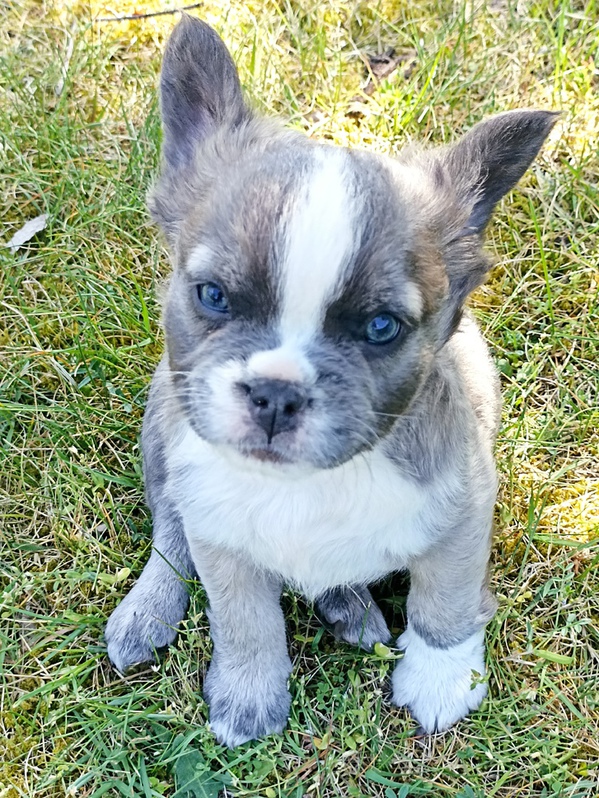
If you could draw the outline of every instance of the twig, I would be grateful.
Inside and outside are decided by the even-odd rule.
[[[198,2],[193,4],[183,7],[154,12],[140,13],[136,13],[128,15],[98,18],[94,22],[113,22],[131,20],[135,20],[153,17],[164,15],[168,15],[197,8],[203,5],[203,2]]]

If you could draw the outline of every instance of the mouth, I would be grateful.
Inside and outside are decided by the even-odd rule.
[[[291,462],[288,458],[277,452],[269,449],[262,449],[254,448],[243,453],[248,457],[262,462],[267,462],[277,464],[287,464]]]

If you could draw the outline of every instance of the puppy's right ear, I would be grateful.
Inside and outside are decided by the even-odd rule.
[[[181,170],[193,161],[197,145],[222,127],[234,128],[250,118],[251,114],[244,101],[236,67],[222,40],[210,26],[194,17],[185,14],[175,28],[166,46],[160,78],[160,93],[163,130],[163,154],[165,170],[175,172]]]

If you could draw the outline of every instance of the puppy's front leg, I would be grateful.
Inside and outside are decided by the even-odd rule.
[[[425,730],[430,733],[445,730],[479,706],[487,692],[487,685],[482,679],[485,673],[484,650],[484,626],[495,612],[496,603],[487,586],[487,567],[489,552],[490,531],[488,522],[482,532],[463,532],[450,536],[410,566],[411,586],[407,607],[408,627],[398,640],[398,647],[405,651],[393,674],[393,702],[400,706],[406,706]]]
[[[156,651],[170,645],[177,635],[177,627],[185,615],[189,601],[187,586],[184,580],[196,576],[179,514],[169,502],[163,501],[154,508],[153,552],[140,577],[128,594],[112,613],[106,626],[105,635],[109,658],[121,673],[138,664],[154,660]]]
[[[214,647],[212,661],[204,682],[204,695],[210,707],[210,723],[218,741],[232,748],[249,740],[281,732],[287,723],[291,699],[287,687],[291,664],[287,651],[284,620],[279,601],[282,587],[281,581],[227,550],[214,548],[198,542],[192,546],[192,555],[199,575],[208,595],[211,633]]]

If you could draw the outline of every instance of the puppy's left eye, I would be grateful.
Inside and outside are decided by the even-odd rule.
[[[394,315],[387,313],[381,313],[375,317],[366,325],[365,332],[365,336],[368,343],[375,344],[382,344],[389,343],[395,339],[401,330],[401,323]]]
[[[210,310],[222,313],[227,313],[229,309],[229,304],[224,292],[216,283],[208,282],[210,283],[201,284],[197,286],[198,297],[202,305]]]

